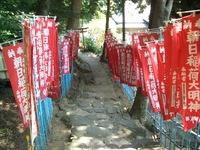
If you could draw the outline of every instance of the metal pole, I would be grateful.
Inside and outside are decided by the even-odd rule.
[[[122,18],[123,16],[122,21],[122,40],[124,44],[125,42],[125,0],[122,0]]]

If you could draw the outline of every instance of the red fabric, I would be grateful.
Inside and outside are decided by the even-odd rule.
[[[117,46],[117,44],[119,43],[115,42],[114,45],[113,47],[112,45],[112,52],[111,50],[112,53],[114,65],[113,66],[114,77],[114,81],[116,81],[120,79],[119,77],[118,70],[118,54],[117,49],[118,51]]]
[[[166,88],[165,89],[166,91],[167,103],[166,107],[170,108],[169,107],[169,102],[171,101],[170,88],[170,82],[169,84],[171,73],[171,63],[172,47],[172,33],[173,27],[171,24],[167,26],[165,31],[164,32],[164,42],[165,56],[165,60],[166,64],[165,71],[166,78],[165,83],[164,82]]]
[[[54,44],[53,44],[55,39],[53,38],[54,34],[55,22],[53,19],[47,19],[43,20],[43,25],[44,41],[43,39],[44,47],[45,64],[46,80],[48,87],[51,86],[52,78],[53,64],[52,66],[53,62],[53,56]]]
[[[140,33],[138,37],[139,38],[139,42],[140,46],[146,46],[146,44],[144,43],[149,42],[148,33]]]
[[[126,52],[124,47],[121,43],[119,46],[119,47],[118,51],[119,49],[118,57],[119,55],[118,68],[119,70],[118,71],[120,78],[120,83],[122,84],[126,84],[126,78],[125,80],[126,76]]]
[[[111,38],[112,38],[112,33],[108,33],[106,34],[105,35],[105,40],[107,40]]]
[[[105,52],[107,56],[108,55],[107,51],[108,53],[107,46],[109,47],[111,47],[106,44],[109,44],[110,46],[112,39],[113,41],[112,36],[112,34],[111,33],[105,34],[104,44],[105,48]]]
[[[125,49],[126,53],[126,84],[128,84],[130,86],[134,86],[137,84],[135,83],[136,79],[134,70],[133,61],[133,54],[132,56],[133,50],[132,46],[128,45],[127,45]]]
[[[140,73],[135,76],[138,77],[139,81],[138,79],[139,87],[143,88],[142,89],[142,94],[146,96],[148,95],[147,92],[145,82],[144,76],[144,72],[142,64],[143,64],[141,56],[142,55],[142,51],[143,47],[142,49],[138,44],[138,46],[135,52],[136,52],[136,57],[135,57],[137,62],[136,63],[137,66],[136,67],[137,71],[139,71],[139,72]],[[135,72],[137,73],[139,73],[137,72]]]
[[[37,61],[38,73],[39,81],[39,85],[40,95],[43,100],[47,97],[48,94],[47,89],[46,75],[45,66],[45,61],[44,50],[44,46],[43,39],[44,41],[43,26],[43,20],[41,19],[39,19],[35,21],[35,30],[36,34],[35,32],[36,40],[36,49]]]
[[[147,38],[148,36],[148,40],[149,42],[153,41],[158,40],[158,34],[156,33],[152,33],[148,34]]]
[[[185,114],[191,116],[200,116],[200,105],[199,98],[200,100],[199,93],[199,88],[200,90],[199,81],[199,66],[198,51],[200,48],[200,42],[199,38],[195,37],[195,33],[199,33],[200,25],[197,28],[197,24],[199,20],[200,15],[196,15],[195,17],[189,16],[191,17],[186,17],[182,19],[183,24],[182,29],[182,39],[181,60],[181,66],[180,64],[181,72],[181,95],[182,103],[181,101],[182,111],[185,111]]]
[[[157,53],[157,62],[158,66],[157,64],[158,70],[158,80],[159,84],[157,85],[158,87],[158,93],[159,101],[161,109],[161,113],[163,117],[163,120],[167,120],[171,119],[175,117],[176,113],[172,112],[171,113],[168,109],[168,105],[167,107],[168,103],[167,102],[168,98],[166,94],[166,84],[165,86],[166,80],[166,74],[165,70],[166,66],[166,61],[165,54],[164,43],[159,43],[156,45]]]
[[[140,33],[139,36],[139,40],[140,46],[146,46],[146,42],[148,42],[158,40],[158,34],[156,33]]]
[[[62,67],[64,75],[69,74],[71,73],[72,57],[72,43],[71,39],[65,39],[62,43]]]
[[[137,34],[132,34],[132,45],[133,49],[132,53],[133,59],[133,64],[135,76],[135,84],[137,87],[141,87],[142,86],[141,81],[141,77],[140,72],[141,64],[139,55],[138,51],[139,39]]]
[[[109,40],[105,40],[105,48],[108,59],[108,63],[110,68],[113,74],[113,66],[111,65],[115,64],[113,62],[112,55],[112,51],[111,53],[112,49],[112,41],[110,38]]]
[[[48,97],[56,99],[59,97],[60,85],[59,74],[60,76],[59,62],[58,45],[58,32],[54,21],[54,25],[52,26],[53,32],[53,34],[52,39],[53,37],[52,45],[53,49],[52,54],[53,58],[52,59],[52,81],[50,85],[51,85],[48,89]]]
[[[9,77],[14,95],[18,108],[22,121],[25,130],[29,125],[30,124],[29,115],[30,111],[29,110],[30,101],[28,97],[28,90],[26,86],[25,70],[24,57],[24,52],[22,48],[23,47],[22,43],[18,44],[14,45],[16,46],[9,46],[3,47],[3,49],[2,50],[8,72]]]
[[[72,40],[72,59],[75,60],[78,58],[78,54],[79,42],[79,32],[72,32],[71,31],[70,36]]]
[[[159,112],[160,110],[160,105],[158,99],[158,92],[157,88],[156,81],[153,69],[152,62],[151,60],[150,53],[146,48],[142,48],[141,52],[141,56],[142,66],[144,77],[144,81],[145,89],[147,93],[148,99],[149,97],[150,105],[151,107],[153,112]]]
[[[114,47],[113,52],[114,56],[115,70],[114,68],[115,74],[115,79],[118,80],[120,79],[120,74],[121,70],[120,63],[120,52],[119,51],[121,50],[119,50],[122,45],[117,43],[117,44],[114,45]]]
[[[35,92],[34,90],[34,96],[39,102],[40,98],[39,79],[38,67],[37,63],[38,59],[36,46],[36,37],[35,26],[33,26],[35,25],[31,26],[31,36],[32,40],[31,41],[33,46],[32,49],[32,62],[33,70],[32,68],[33,72],[33,78],[34,82],[33,82]]]
[[[106,51],[108,59],[108,63],[112,73],[113,78],[115,81],[120,79],[119,78],[119,77],[116,76],[116,66],[117,68],[115,61],[115,54],[114,50],[115,51],[114,47],[117,42],[116,40],[112,39],[107,39],[106,42]]]
[[[147,47],[148,52],[149,52],[152,65],[155,79],[156,83],[158,83],[158,69],[157,54],[157,48],[155,43],[150,43],[152,44],[148,44]]]
[[[31,35],[30,24],[27,22],[25,22],[24,25],[24,54],[27,56],[24,59],[24,60],[27,65],[24,67],[26,67],[25,71],[26,71],[28,83],[27,85],[29,90],[28,94],[30,98],[30,112],[31,134],[31,141],[32,145],[34,144],[34,140],[37,136],[38,132],[37,120],[36,115],[36,100],[34,94],[34,89],[33,72],[33,67],[32,69],[33,63],[33,47],[31,43]]]
[[[194,128],[198,125],[199,121],[199,117],[197,116],[187,116],[184,111],[183,113],[182,111],[181,116],[183,122],[184,130],[185,132],[189,131],[189,130]]]
[[[170,112],[180,112],[180,106],[179,89],[179,85],[180,85],[178,81],[179,81],[179,72],[178,68],[180,60],[180,47],[181,47],[180,43],[181,35],[180,37],[181,28],[181,24],[179,23],[175,23],[177,24],[174,24],[172,29],[171,30],[171,39],[172,43],[171,49],[170,56],[169,56],[171,60],[171,65],[169,66],[171,74],[170,72],[170,74],[167,82],[169,82],[169,96],[171,97],[169,103],[169,108]]]
[[[200,20],[200,15],[196,15],[195,17],[189,16],[182,18],[182,41],[181,45],[182,45],[181,51],[180,66],[180,88],[181,110],[181,114],[183,121],[185,131],[195,127],[197,125],[198,121],[188,121],[186,120],[191,120],[192,115],[193,117],[196,116],[199,118],[200,114],[199,89],[200,91],[199,80],[199,55],[200,43],[199,36],[195,36],[195,35],[199,35],[200,25],[199,18]],[[186,118],[190,118],[191,119],[184,119]]]

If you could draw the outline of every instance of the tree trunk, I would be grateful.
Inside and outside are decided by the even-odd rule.
[[[110,9],[110,0],[107,0],[107,6],[106,19],[105,33],[105,35],[108,33],[109,25]],[[105,61],[105,56],[106,58],[105,53],[105,40],[104,42],[102,54],[100,58],[100,61],[103,62]]]
[[[164,22],[165,20],[169,20],[170,14],[171,14],[171,10],[173,5],[173,1],[175,0],[151,0],[151,6],[150,17],[149,26],[150,30],[152,28],[158,28],[162,26],[164,26]]]
[[[164,26],[164,22],[165,20],[169,20],[169,18],[171,11],[173,3],[173,0],[151,0],[151,7],[149,21],[149,28],[157,28],[161,26]],[[139,120],[143,123],[145,123],[146,119],[147,110],[148,102],[148,97],[143,95],[142,92],[141,88],[138,88],[137,91],[133,106],[132,107],[129,113],[132,117]]]
[[[142,93],[142,90],[140,86],[138,89],[137,87],[137,91],[135,99],[132,107],[130,111],[129,112],[129,113],[132,118],[140,120],[141,123],[144,123],[146,121],[146,117],[148,104],[148,99],[146,95],[145,97]]]
[[[122,0],[122,40],[125,44],[125,0]]]
[[[38,1],[37,7],[38,5],[36,12],[37,15],[44,15],[48,16],[49,14],[49,9],[51,4],[51,0],[42,0]]]
[[[69,19],[68,18],[67,29],[74,29],[74,30],[79,28],[79,23],[80,15],[82,4],[82,0],[72,0],[71,7],[71,15]]]

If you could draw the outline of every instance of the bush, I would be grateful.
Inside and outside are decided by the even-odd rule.
[[[102,52],[101,48],[97,47],[95,43],[97,42],[92,38],[88,37],[85,37],[85,48],[82,50],[86,52],[87,51],[92,52],[98,55],[99,54],[101,54],[101,50]]]

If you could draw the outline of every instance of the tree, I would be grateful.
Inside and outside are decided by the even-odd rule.
[[[71,15],[68,20],[67,27],[67,29],[78,29],[79,25],[79,22],[81,10],[82,4],[82,0],[72,0],[71,7]]]
[[[122,0],[122,24],[123,22],[122,29],[122,41],[125,42],[125,0]]]
[[[36,15],[49,15],[51,3],[53,1],[49,0],[38,0],[35,4],[36,8],[35,6]]]
[[[172,10],[173,2],[175,0],[151,0],[151,8],[149,20],[149,26],[150,30],[152,28],[159,28],[160,26],[164,26],[164,22],[165,20],[169,20],[171,11]]]
[[[106,35],[107,33],[109,28],[109,24],[110,12],[110,0],[107,0],[107,6],[106,19],[105,33]],[[103,49],[101,57],[100,56],[100,61],[103,62],[105,61],[105,44],[106,44],[104,40],[104,42]]]

